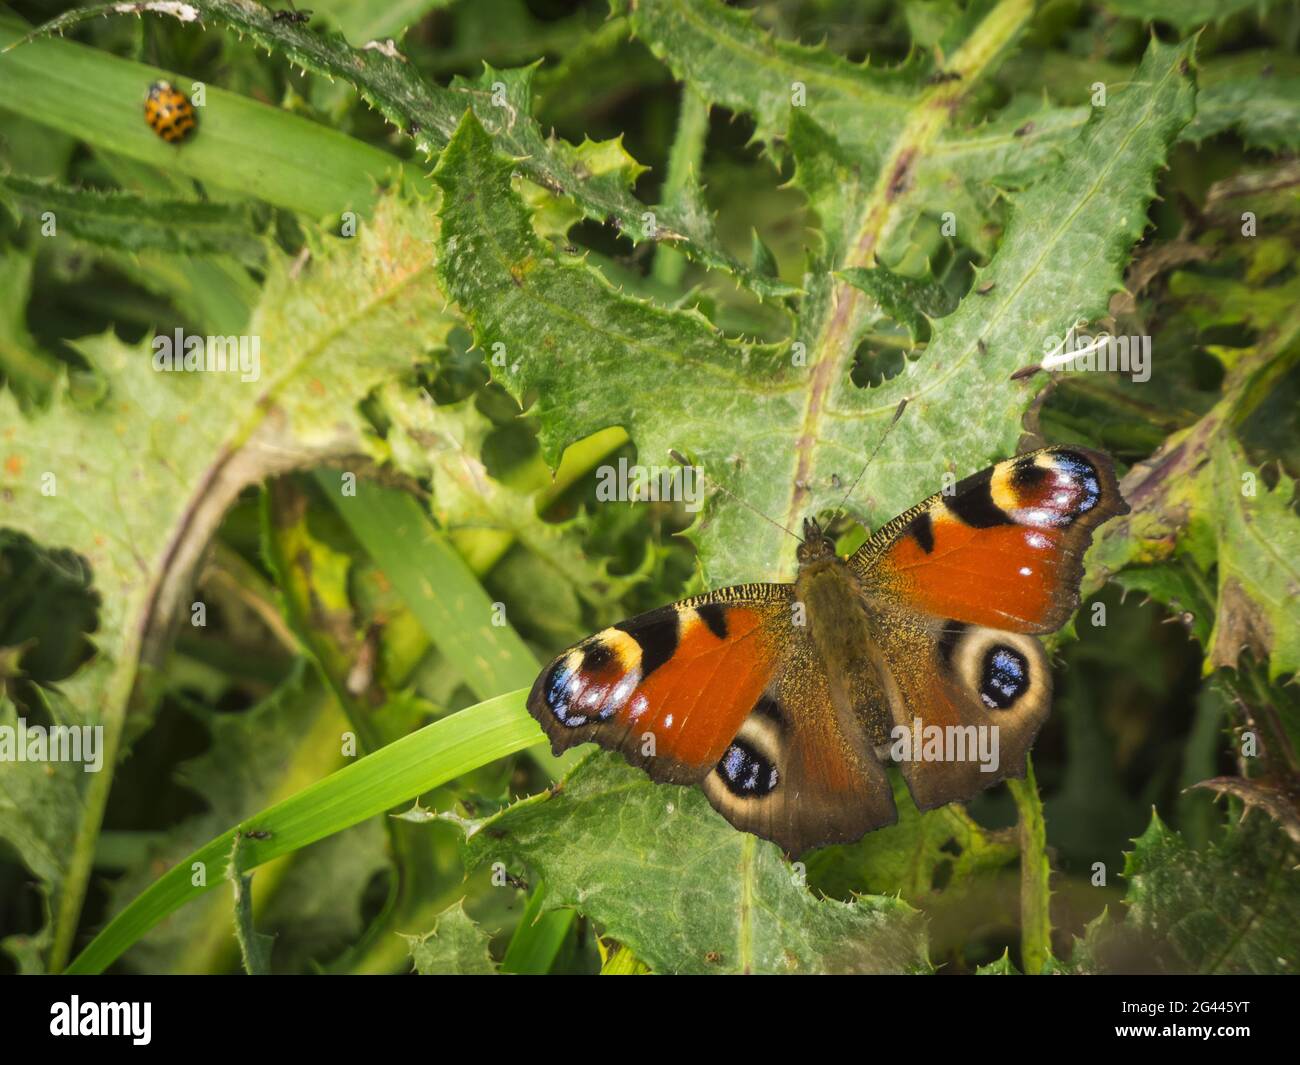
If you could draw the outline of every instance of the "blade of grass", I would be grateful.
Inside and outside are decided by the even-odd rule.
[[[542,975],[550,972],[577,917],[576,911],[567,908],[543,912],[546,888],[544,883],[538,885],[531,895],[509,944],[500,967],[502,973]]]
[[[407,493],[368,480],[358,483],[356,496],[341,495],[337,471],[323,469],[316,472],[317,481],[366,551],[397,589],[434,645],[458,667],[467,686],[482,700],[534,682],[540,666],[536,658],[505,618],[504,605],[491,602],[475,573],[439,531],[418,500]],[[579,756],[570,752],[558,757],[544,747],[531,753],[534,761],[556,781]]]
[[[246,871],[400,805],[433,788],[495,760],[544,741],[544,734],[525,709],[526,690],[517,690],[452,714],[334,773],[220,835],[164,874],[111,921],[64,971],[73,975],[101,972],[150,929],[193,898],[224,882],[236,836],[242,832],[241,865]],[[203,883],[195,884],[200,868],[204,872]]]
[[[244,196],[251,190],[267,202],[317,218],[349,210],[364,211],[374,200],[377,185],[403,170],[416,181],[425,181],[419,168],[327,127],[209,84],[195,134],[179,147],[165,143],[148,128],[143,117],[144,96],[153,80],[168,79],[187,91],[192,81],[183,75],[123,59],[67,40],[42,38],[0,55],[0,109],[10,110],[69,134],[97,148],[112,151]],[[0,50],[22,39],[31,28],[13,16],[0,15]]]
[[[491,601],[471,569],[442,536],[414,496],[370,481],[359,482],[356,496],[341,496],[337,471],[321,470],[315,476],[362,546],[399,591],[430,638],[460,668],[466,684],[481,699],[533,683],[540,664],[506,619],[504,609]]]

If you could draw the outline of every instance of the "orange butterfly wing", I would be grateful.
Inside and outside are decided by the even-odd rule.
[[[589,741],[620,752],[656,780],[700,784],[710,801],[733,825],[774,840],[792,854],[823,843],[849,841],[896,819],[891,790],[876,750],[900,727],[961,729],[996,723],[1002,761],[990,771],[978,759],[903,762],[900,769],[921,808],[967,799],[1006,775],[1023,775],[1026,753],[1050,706],[1051,680],[1046,657],[1033,635],[1060,627],[1076,606],[1083,559],[1093,529],[1112,515],[1127,512],[1108,458],[1085,448],[1046,448],[999,464],[956,484],[954,493],[935,495],[880,529],[852,559],[832,562],[845,576],[832,581],[831,597],[797,624],[791,619],[800,585],[756,584],[724,589],[647,613],[596,634],[559,655],[542,671],[527,704],[557,751]]]
[[[1095,528],[1114,515],[1128,513],[1107,455],[1074,446],[1044,448],[995,465],[957,483],[951,494],[936,494],[883,527],[848,561],[860,580],[875,640],[876,671],[883,679],[895,728],[911,729],[918,743],[937,729],[965,739],[989,735],[969,726],[996,726],[997,747],[974,757],[930,759],[913,756],[899,766],[920,809],[968,799],[1007,776],[1024,776],[1027,752],[1050,709],[1052,684],[1046,653],[1032,635],[1057,630],[1076,609],[1085,553]]]
[[[590,637],[557,657],[538,678],[528,699],[528,708],[542,725],[556,752],[589,740],[622,752],[629,761],[646,769],[657,779],[683,783],[699,783],[719,762],[776,671],[781,626],[789,622],[790,587],[773,584],[730,588],[648,612]]]
[[[793,854],[822,843],[854,840],[896,817],[887,775],[873,754],[858,720],[837,713],[828,678],[805,625],[794,622],[794,586],[771,584],[728,588],[643,614],[588,638],[560,655],[545,668],[531,691],[527,706],[546,731],[555,752],[589,741],[619,752],[658,781],[701,785],[711,804],[736,827],[774,841]]]
[[[871,595],[888,598],[933,617],[1021,633],[1047,633],[1061,627],[1077,607],[1083,557],[1095,528],[1109,518],[1127,512],[1108,456],[1089,449],[1071,446],[1043,448],[992,466],[957,483],[950,494],[938,493],[884,526],[849,560]]]

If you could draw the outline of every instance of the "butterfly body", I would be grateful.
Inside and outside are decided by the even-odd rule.
[[[897,818],[885,764],[897,764],[919,808],[969,799],[1007,775],[1023,775],[1027,751],[1050,706],[1051,680],[1045,653],[1033,635],[1058,629],[1073,611],[1091,529],[1125,508],[1107,456],[1080,448],[1047,448],[1000,463],[923,502],[879,529],[855,555],[842,560],[813,519],[805,523],[794,584],[747,584],[693,597],[605,629],[558,656],[539,676],[527,703],[558,751],[588,740],[617,751],[660,781],[701,786],[712,805],[737,827],[773,840],[792,853],[826,843],[851,841]]]

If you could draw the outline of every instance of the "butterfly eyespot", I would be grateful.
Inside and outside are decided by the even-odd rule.
[[[1004,645],[994,645],[988,649],[984,658],[979,691],[980,699],[991,709],[1008,709],[1030,687],[1030,671],[1026,657],[1012,648]]]
[[[1091,463],[1081,455],[1069,451],[1057,453],[1055,457],[1058,471],[1067,483],[1066,488],[1074,490],[1067,493],[1070,503],[1070,516],[1072,520],[1093,509],[1099,501],[1101,492],[1097,472]]]
[[[1101,487],[1096,467],[1083,455],[1070,451],[1057,451],[1052,453],[1030,455],[1016,461],[1011,470],[1009,481],[1010,494],[1016,501],[1009,512],[1018,524],[1036,528],[1066,528],[1099,505],[1101,498]]]
[[[779,783],[780,775],[775,765],[744,741],[737,739],[728,748],[716,768],[717,773],[729,791],[741,798],[759,797],[771,793]]]
[[[570,712],[570,688],[575,672],[568,662],[568,658],[561,658],[552,666],[543,685],[546,706],[558,722],[567,727],[577,727],[587,723],[588,719],[586,715]]]

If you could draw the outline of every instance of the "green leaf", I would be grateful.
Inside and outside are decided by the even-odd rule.
[[[842,272],[839,276],[875,299],[883,311],[906,328],[913,342],[924,337],[928,331],[930,319],[941,317],[952,312],[958,303],[947,290],[933,282],[905,277],[881,267],[870,270],[855,267]]]
[[[1069,143],[1089,119],[1090,108],[1054,106],[1035,100],[1027,106],[1011,105],[1000,115],[972,129],[949,130],[918,167],[916,183],[909,195],[918,202],[951,201],[957,188],[974,189],[992,184],[1002,188],[1023,187],[1063,161]],[[1295,147],[1300,134],[1300,82],[1296,77],[1269,69],[1287,57],[1257,51],[1228,61],[1212,59],[1199,68],[1196,115],[1180,132],[1180,139],[1196,143],[1229,130],[1237,133],[1247,145],[1276,151]],[[964,239],[970,239],[972,225],[959,230]]]
[[[554,466],[567,443],[617,424],[637,439],[642,463],[668,464],[668,449],[716,439],[716,427],[733,412],[751,416],[756,403],[771,424],[789,423],[795,414],[791,398],[777,391],[765,395],[764,382],[784,378],[789,391],[797,382],[781,367],[777,350],[727,341],[699,312],[669,310],[618,293],[592,266],[561,257],[533,234],[526,209],[510,188],[511,164],[494,153],[490,139],[473,115],[468,115],[438,163],[434,178],[445,190],[441,276],[448,290],[476,327],[477,344],[506,364],[492,369],[519,398],[534,389],[543,455]],[[737,416],[729,447],[751,457],[753,467],[765,468],[773,450],[758,444],[769,429]],[[653,376],[675,381],[675,390],[647,389]]]
[[[69,874],[85,794],[94,775],[82,764],[69,761],[18,760],[7,752],[0,771],[0,839],[14,850],[25,867],[38,881],[45,916],[52,917]],[[33,934],[7,937],[0,945],[18,962],[21,972],[38,973],[48,970],[48,952],[53,939],[53,927],[50,921]],[[90,713],[71,704],[57,692],[42,693],[42,708],[51,725],[81,728],[94,722]],[[16,739],[25,721],[7,695],[0,689],[0,729]],[[100,767],[100,773],[108,773],[107,762]]]
[[[1253,70],[1241,70],[1241,64],[1235,64],[1232,78],[1215,79],[1216,67],[1208,63],[1202,74],[1202,87],[1195,119],[1186,129],[1184,137],[1197,143],[1228,130],[1236,131],[1247,146],[1277,152],[1296,149],[1300,144],[1300,77],[1278,75],[1268,70],[1269,57],[1266,53],[1254,57]]]
[[[1021,97],[988,120],[973,127],[946,130],[932,150],[918,162],[914,183],[902,192],[902,201],[914,210],[934,214],[949,210],[957,221],[957,236],[983,256],[993,251],[988,235],[1000,228],[1001,220],[995,209],[998,192],[1025,187],[1071,160],[1069,145],[1089,119],[1091,108],[1055,106],[1037,98]],[[1300,85],[1286,55],[1259,51],[1209,60],[1196,71],[1199,85],[1195,118],[1180,131],[1179,140],[1197,143],[1230,130],[1249,146],[1275,150],[1296,146],[1300,121]],[[1099,70],[1090,75],[1092,83],[1100,81],[1114,92],[1127,80],[1116,71]],[[1038,55],[1038,62],[1054,69],[1060,65],[1060,54]],[[1080,73],[1080,85],[1090,84]]]
[[[1296,876],[1297,849],[1274,824],[1257,814],[1243,826],[1227,830],[1226,837],[1196,851],[1153,813],[1150,825],[1126,857],[1125,875],[1130,881],[1126,899],[1129,909],[1124,928],[1148,937],[1174,953],[1159,953],[1154,960],[1164,968],[1202,973],[1294,974],[1300,951],[1300,879]]]
[[[847,262],[860,221],[861,205],[869,198],[875,174],[874,168],[862,166],[856,157],[823,127],[799,110],[795,112],[790,124],[789,142],[795,165],[792,184],[803,192],[818,221],[817,236],[821,261],[831,264]]]
[[[1004,950],[1003,955],[994,962],[980,966],[976,970],[976,975],[1022,975],[1010,960],[1009,950]]]
[[[1067,964],[1053,958],[1049,973],[1088,975],[1110,971],[1127,956],[1131,964],[1122,965],[1117,971],[1124,972],[1133,971],[1145,973],[1150,972],[1150,958],[1146,950],[1147,944],[1134,938],[1125,927],[1124,922],[1114,917],[1107,906],[1100,914],[1085,925],[1084,934],[1073,938],[1071,954]]]
[[[546,908],[571,907],[586,915],[658,973],[893,972],[927,970],[924,932],[919,915],[898,899],[862,896],[850,904],[813,896],[775,845],[736,831],[713,810],[698,789],[656,784],[615,755],[599,753],[581,762],[558,787],[518,803],[467,828],[466,863],[471,867],[501,860],[515,875],[534,869],[547,886]]]
[[[1198,600],[1214,602],[1214,625],[1207,638],[1206,673],[1220,667],[1237,668],[1243,649],[1267,666],[1270,679],[1300,670],[1300,631],[1294,623],[1294,604],[1300,590],[1300,521],[1295,508],[1295,481],[1280,470],[1271,488],[1263,471],[1253,466],[1232,433],[1235,423],[1300,357],[1300,318],[1294,308],[1260,348],[1244,351],[1224,382],[1224,398],[1193,426],[1170,437],[1156,455],[1130,472],[1121,486],[1133,512],[1103,532],[1088,558],[1095,579],[1134,563],[1156,563],[1183,555],[1200,576]],[[1213,572],[1213,586],[1204,583]]]
[[[692,91],[755,119],[758,138],[771,144],[788,141],[801,167],[795,183],[809,192],[812,207],[821,218],[830,263],[864,268],[903,214],[897,209],[905,199],[912,214],[910,190],[927,148],[975,82],[992,67],[1029,18],[1033,5],[1022,0],[1005,0],[994,7],[975,5],[951,23],[935,53],[947,53],[942,71],[919,50],[897,69],[879,69],[850,63],[825,46],[814,48],[779,39],[757,28],[752,15],[709,0],[652,0],[630,6],[632,28]],[[824,165],[812,161],[821,153],[828,158]]]
[[[1246,12],[1258,12],[1268,4],[1268,0],[1180,0],[1172,4],[1164,0],[1103,0],[1103,6],[1115,14],[1147,21],[1158,21],[1171,23],[1182,33],[1188,33],[1198,28],[1223,21],[1231,16]]]
[[[271,473],[320,463],[332,456],[357,456],[370,448],[366,423],[354,405],[366,392],[414,361],[449,329],[441,297],[431,279],[430,224],[423,210],[392,197],[360,228],[355,244],[323,248],[301,278],[286,260],[274,262],[244,350],[251,356],[254,337],[261,357],[238,372],[156,372],[148,342],[128,347],[110,333],[77,343],[101,379],[106,393],[92,405],[78,407],[65,389],[37,419],[25,420],[11,394],[0,394],[0,522],[45,545],[73,550],[90,565],[101,604],[94,659],[63,687],[69,702],[86,723],[104,725],[106,768],[88,782],[72,863],[59,895],[54,956],[56,969],[70,944],[116,759],[131,710],[143,725],[154,699],[148,683],[168,644],[169,633],[211,533],[241,489]]]
[[[434,928],[421,936],[406,935],[414,971],[422,975],[494,975],[498,971],[488,952],[489,937],[465,912],[463,902],[458,901],[438,916]]]
[[[665,207],[655,209],[651,227],[644,218],[649,209],[631,195],[630,187],[642,169],[623,149],[620,140],[576,146],[544,134],[532,115],[532,83],[536,67],[501,71],[487,66],[477,79],[455,79],[449,88],[427,82],[392,42],[373,41],[356,49],[337,34],[321,34],[298,24],[275,21],[272,10],[243,0],[197,0],[180,6],[155,0],[133,2],[106,4],[72,11],[43,24],[33,35],[57,34],[86,19],[107,15],[152,12],[188,21],[199,19],[228,27],[267,48],[277,50],[301,68],[343,80],[354,86],[364,100],[412,137],[417,147],[430,157],[444,147],[466,110],[472,110],[491,131],[498,148],[516,160],[519,171],[538,185],[573,200],[585,217],[611,224],[636,244],[649,238],[666,243],[709,266],[724,269],[745,280],[758,293],[775,296],[791,293],[791,287],[752,274],[721,249],[706,218]],[[619,166],[592,168],[586,163],[592,154],[617,156]]]
[[[1113,581],[1123,589],[1141,592],[1167,607],[1189,625],[1191,633],[1203,647],[1208,647],[1214,615],[1214,598],[1205,596],[1206,588],[1205,580],[1195,571],[1194,563],[1188,560],[1183,564],[1144,566],[1132,565],[1115,574]]]
[[[967,472],[1014,451],[1022,415],[1041,385],[1008,378],[1079,318],[1098,318],[1122,283],[1121,268],[1144,226],[1155,173],[1176,133],[1191,115],[1193,94],[1185,47],[1170,48],[1154,42],[1133,86],[1114,95],[1081,133],[1071,162],[1019,196],[1003,246],[954,314],[935,322],[926,355],[876,389],[859,389],[848,378],[856,340],[843,294],[817,281],[806,298],[797,334],[807,359],[729,342],[695,315],[660,310],[617,293],[583,263],[564,262],[532,234],[526,213],[509,186],[510,163],[497,157],[479,124],[467,119],[442,157],[434,178],[444,190],[442,275],[447,288],[471,320],[480,347],[505,346],[504,384],[521,399],[532,394],[545,456],[552,462],[566,442],[613,424],[626,427],[644,464],[661,464],[672,447],[704,466],[705,474],[790,529],[811,511],[834,506],[904,398],[908,414],[875,458],[870,499],[858,505],[865,519],[880,523],[938,486],[943,469]],[[706,523],[696,529],[706,581],[712,585],[779,578],[792,569],[793,548],[781,533],[727,500],[715,500]],[[930,456],[929,477],[918,478],[917,455]],[[982,40],[972,47],[981,54],[995,46]]]
[[[928,64],[913,61],[893,70],[852,63],[824,47],[810,47],[777,38],[755,25],[753,12],[738,10],[710,0],[610,0],[614,12],[626,11],[634,33],[691,89],[708,100],[755,117],[758,138],[770,142],[784,138],[794,109],[805,110],[812,120],[837,131],[847,142],[866,152],[887,141],[905,119],[913,94],[923,87]],[[795,104],[796,82],[803,86],[804,104]]]
[[[1000,871],[1017,858],[1018,850],[1012,837],[983,829],[957,803],[926,812],[918,811],[900,775],[893,776],[894,801],[899,814],[898,823],[871,833],[858,843],[821,848],[806,858],[809,882],[819,891],[843,899],[862,889],[880,895],[898,895],[912,905],[925,909],[945,890],[960,891],[976,878]]]
[[[0,176],[0,202],[7,202],[38,216],[53,211],[59,230],[87,242],[127,252],[154,250],[174,254],[229,255],[249,265],[260,266],[266,255],[251,209],[247,205],[153,199],[125,192],[103,192],[39,182],[12,174]]]

